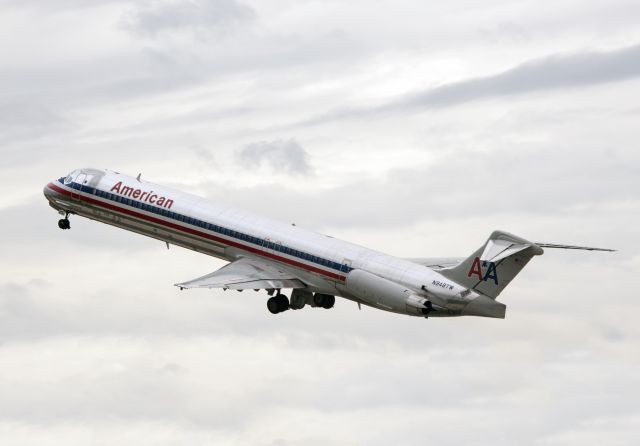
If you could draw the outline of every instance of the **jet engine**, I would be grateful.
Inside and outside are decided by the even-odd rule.
[[[375,307],[378,307],[386,310],[404,314],[410,313],[417,314],[428,315],[432,308],[431,302],[426,298],[417,294],[412,290],[407,288],[400,284],[383,278],[374,274],[358,269],[354,269],[348,275],[346,281],[346,289],[350,294]]]

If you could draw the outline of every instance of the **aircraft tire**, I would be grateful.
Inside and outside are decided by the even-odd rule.
[[[324,301],[324,297],[325,295],[317,293],[315,293],[313,297],[313,301],[315,306],[318,307],[323,305]]]
[[[287,297],[283,294],[279,294],[275,296],[268,299],[267,303],[267,307],[269,311],[273,314],[277,314],[285,311],[289,309],[289,301]]]
[[[326,295],[323,301],[322,306],[325,309],[332,309],[335,304],[335,296],[327,295]]]
[[[335,303],[335,297],[331,295],[316,293],[313,297],[314,306],[329,309],[333,307]]]
[[[279,313],[280,311],[280,305],[279,305],[277,297],[272,297],[268,299],[267,303],[267,307],[270,313],[275,314]]]
[[[282,294],[278,294],[275,298],[277,300],[279,312],[283,312],[288,310],[290,307],[289,300],[286,296]]]

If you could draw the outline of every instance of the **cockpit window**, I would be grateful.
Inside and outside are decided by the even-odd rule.
[[[73,182],[79,171],[77,170],[75,170],[69,174],[64,180],[64,184],[67,185]]]

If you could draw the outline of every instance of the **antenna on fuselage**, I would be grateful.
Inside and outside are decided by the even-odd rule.
[[[139,173],[136,179],[137,179],[138,182],[141,182],[141,173]]]

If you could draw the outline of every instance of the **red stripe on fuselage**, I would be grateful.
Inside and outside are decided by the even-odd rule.
[[[210,240],[215,241],[231,246],[278,261],[341,281],[345,281],[345,276],[330,272],[293,260],[260,250],[256,248],[239,243],[186,227],[154,217],[98,200],[94,198],[85,196],[79,191],[75,191],[74,195],[78,195],[81,200],[96,205],[154,223],[193,235]],[[49,183],[48,187],[53,190],[64,195],[71,196],[71,192],[53,183]]]

